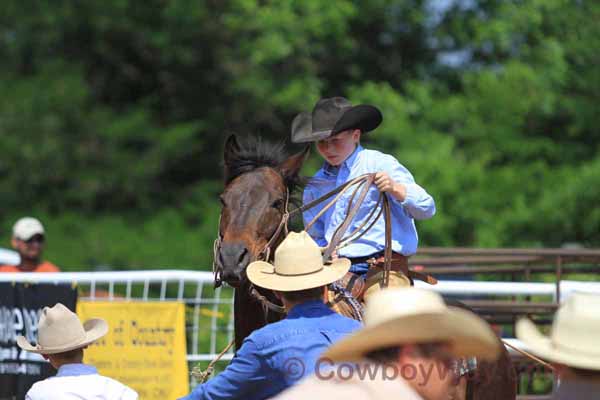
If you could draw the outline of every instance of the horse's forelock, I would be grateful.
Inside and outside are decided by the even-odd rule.
[[[262,140],[260,137],[250,136],[246,136],[237,141],[238,147],[235,151],[229,155],[228,160],[224,167],[224,172],[225,185],[229,184],[232,180],[241,175],[252,171],[262,167],[278,168],[289,156],[284,147],[284,143],[280,142],[274,143]],[[286,186],[291,192],[297,187],[304,185],[304,179],[297,174],[292,176],[282,176]]]
[[[225,166],[225,184],[229,184],[235,178],[243,174],[262,167],[268,167],[275,168],[281,164],[287,157],[283,143],[273,143],[264,141],[260,138],[252,136],[247,136],[238,141],[239,147],[234,153],[230,155]]]

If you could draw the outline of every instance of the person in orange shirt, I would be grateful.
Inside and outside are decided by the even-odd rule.
[[[0,266],[0,272],[60,272],[59,268],[50,262],[41,260],[45,241],[45,231],[43,226],[39,220],[31,217],[25,217],[18,220],[13,227],[13,234],[11,243],[14,249],[19,253],[21,261],[18,265],[4,265]]]

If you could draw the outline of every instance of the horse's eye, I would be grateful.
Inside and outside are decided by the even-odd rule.
[[[281,209],[281,208],[283,205],[283,199],[278,199],[272,203],[272,207],[276,209]]]

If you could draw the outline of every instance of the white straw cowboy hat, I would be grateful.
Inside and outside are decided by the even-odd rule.
[[[530,320],[524,318],[518,321],[516,327],[516,337],[525,343],[531,352],[544,359],[576,368],[592,370],[600,370],[600,295],[595,294],[573,293],[559,309],[556,314],[549,337],[542,334]]]
[[[330,264],[324,264],[319,246],[304,230],[302,233],[291,232],[275,250],[274,265],[261,261],[252,262],[247,269],[247,276],[250,281],[257,286],[278,291],[295,291],[313,288],[326,285],[342,278],[348,271],[351,264],[350,260],[343,258],[339,258]]]
[[[402,288],[400,289],[384,289],[368,298],[365,310],[365,327],[353,334],[335,343],[322,356],[335,362],[342,361],[356,361],[364,358],[368,352],[388,347],[422,343],[442,342],[450,344],[450,352],[457,357],[467,357],[474,356],[482,359],[495,360],[500,355],[501,343],[489,325],[482,319],[470,311],[446,306],[441,296],[433,291],[415,288]]]
[[[23,336],[17,336],[17,345],[24,350],[36,353],[45,354],[56,354],[84,347],[99,339],[108,333],[108,325],[104,319],[91,319],[82,324],[76,314],[71,311],[61,303],[57,303],[54,307],[44,307],[39,320],[37,345],[31,345],[27,339]]]

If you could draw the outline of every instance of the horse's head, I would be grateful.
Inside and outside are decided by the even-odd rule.
[[[219,230],[220,245],[215,255],[217,264],[221,267],[221,279],[235,287],[246,281],[245,270],[248,264],[264,255],[265,248],[271,239],[276,240],[275,235],[282,221],[290,194],[298,180],[298,173],[308,153],[309,147],[297,154],[286,158],[281,145],[268,144],[256,139],[249,139],[247,143],[240,144],[235,136],[231,135],[226,141],[224,153],[226,187],[220,197],[222,208]]]

